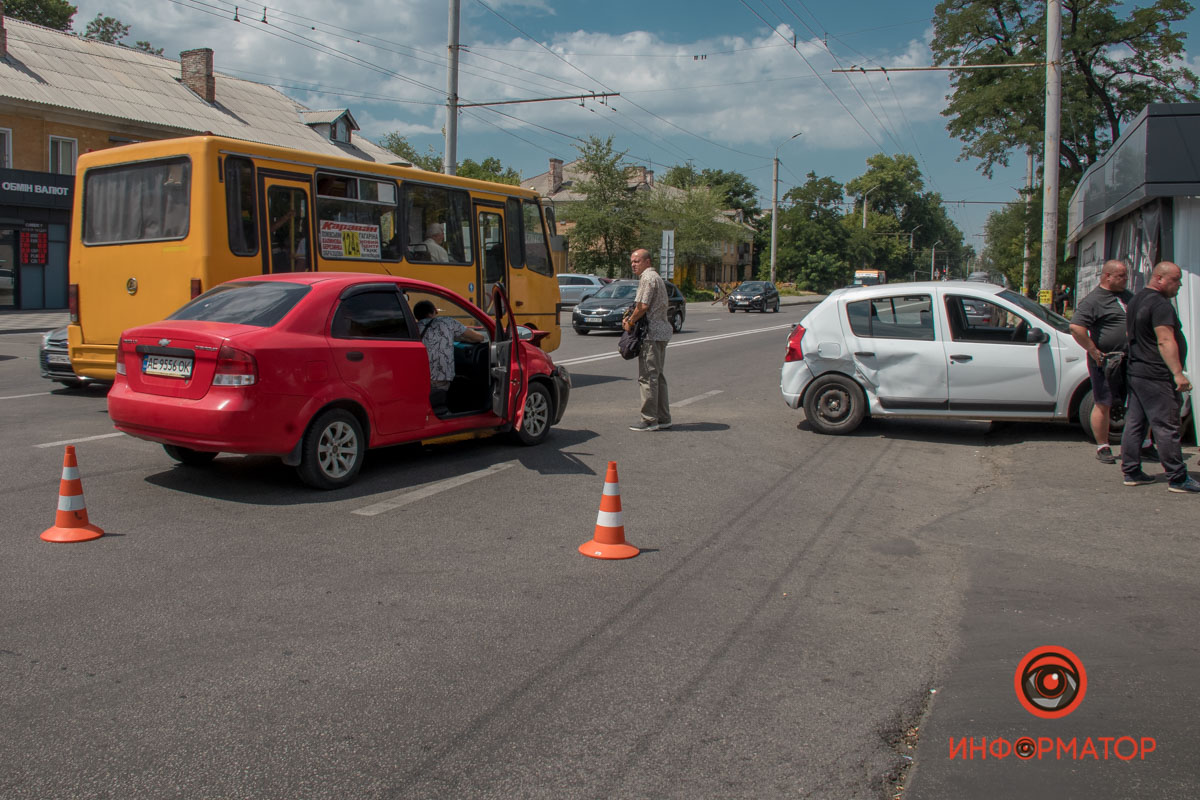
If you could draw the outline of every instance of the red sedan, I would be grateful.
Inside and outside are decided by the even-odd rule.
[[[478,430],[510,431],[522,445],[540,444],[563,415],[570,391],[570,376],[536,345],[544,334],[516,325],[502,288],[493,293],[494,317],[446,288],[416,280],[354,273],[313,273],[262,276],[226,282],[197,297],[165,320],[127,330],[120,338],[115,384],[108,396],[108,412],[118,430],[162,445],[173,459],[189,465],[207,464],[220,452],[278,455],[311,486],[329,490],[351,484],[361,468],[366,449]],[[445,327],[457,334],[436,345],[413,314],[428,309],[456,321]],[[449,389],[432,391],[430,352],[443,378],[450,377]]]

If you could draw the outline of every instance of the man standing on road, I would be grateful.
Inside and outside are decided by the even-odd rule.
[[[1182,365],[1187,353],[1187,344],[1182,332],[1180,320],[1170,300],[1177,295],[1181,284],[1181,269],[1172,262],[1160,262],[1155,268],[1147,285],[1129,304],[1127,323],[1129,354],[1128,375],[1129,393],[1125,427],[1122,438],[1121,459],[1125,485],[1134,486],[1152,483],[1154,479],[1142,471],[1139,445],[1148,425],[1153,432],[1170,492],[1200,493],[1200,482],[1190,477],[1182,459],[1180,429],[1181,393],[1192,389]]]
[[[1080,302],[1071,320],[1070,331],[1073,337],[1088,353],[1088,368],[1092,388],[1094,404],[1091,414],[1091,427],[1097,447],[1096,456],[1103,464],[1115,464],[1116,460],[1109,445],[1111,410],[1115,400],[1123,402],[1124,398],[1116,398],[1104,374],[1103,367],[1108,354],[1126,351],[1126,309],[1133,296],[1127,289],[1128,267],[1122,260],[1112,259],[1103,264],[1099,285]]]
[[[663,372],[665,364],[665,351],[673,330],[668,320],[668,296],[665,282],[651,266],[650,253],[642,248],[631,253],[631,269],[639,281],[634,308],[624,323],[625,330],[631,330],[636,322],[643,317],[647,318],[648,328],[638,360],[641,401],[641,422],[630,426],[630,430],[641,431],[665,430],[672,425],[669,403],[667,381]]]

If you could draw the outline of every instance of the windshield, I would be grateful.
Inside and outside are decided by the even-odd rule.
[[[629,283],[611,283],[590,296],[593,298],[616,299],[631,299],[635,297],[638,284],[631,282]]]
[[[765,290],[765,284],[761,282],[752,282],[744,282],[734,291],[747,292],[760,292]]]
[[[1060,331],[1065,333],[1069,332],[1069,321],[1055,312],[1050,311],[1039,304],[1020,294],[1009,290],[1000,291],[999,296],[1028,312]]]
[[[281,282],[239,282],[219,285],[199,296],[169,316],[168,320],[192,320],[233,323],[264,327],[270,327],[280,321],[311,289],[306,285]]]

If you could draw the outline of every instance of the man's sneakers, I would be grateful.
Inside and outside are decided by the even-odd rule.
[[[1140,471],[1132,475],[1125,475],[1123,482],[1125,486],[1136,486],[1147,485],[1155,483],[1155,479],[1144,472]]]
[[[1169,483],[1168,488],[1169,492],[1184,493],[1200,493],[1200,482],[1190,476],[1181,482],[1173,482]]]
[[[660,429],[660,426],[656,423],[643,421],[636,424],[630,425],[629,429],[633,431],[643,432],[656,431]]]
[[[1118,461],[1113,454],[1110,446],[1105,445],[1097,448],[1096,457],[1101,463],[1108,464],[1114,464]]]
[[[658,430],[666,430],[672,427],[673,422],[668,422],[664,423],[660,422],[658,425]]]

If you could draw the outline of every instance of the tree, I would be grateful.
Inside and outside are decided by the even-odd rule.
[[[796,281],[798,288],[815,291],[825,291],[846,283],[848,277],[847,248],[850,232],[841,222],[843,215],[841,209],[843,186],[831,177],[819,177],[813,172],[809,172],[805,183],[788,191],[783,198],[786,207],[781,210],[777,233],[776,278],[784,282]],[[764,264],[759,271],[769,271],[769,264]],[[769,249],[769,238],[765,244]]]
[[[1126,11],[1118,0],[1063,0],[1062,138],[1058,156],[1062,169],[1061,184],[1072,187],[1120,135],[1121,128],[1148,103],[1196,100],[1197,78],[1183,62],[1185,33],[1171,30],[1171,24],[1185,19],[1193,8],[1186,0],[1155,0],[1152,4]],[[952,73],[953,92],[943,113],[950,121],[946,128],[965,143],[961,155],[980,159],[982,172],[990,177],[995,166],[1008,164],[1011,153],[1041,150],[1044,119],[1044,68],[964,70]],[[1040,61],[1045,58],[1045,4],[1039,0],[942,0],[935,10],[932,47],[935,63],[994,64]]]
[[[671,166],[661,181],[667,185],[686,190],[701,186],[710,188],[718,193],[722,209],[742,209],[744,218],[748,221],[755,219],[762,211],[757,204],[757,189],[746,176],[739,172],[716,169],[705,169],[698,172],[689,164]]]
[[[705,186],[696,186],[688,190],[672,191],[665,187],[658,187],[648,192],[642,204],[642,219],[639,235],[639,244],[652,252],[661,245],[662,230],[675,230],[675,260],[677,272],[676,282],[688,286],[694,285],[700,266],[719,264],[721,243],[747,241],[752,235],[743,227],[733,223],[723,216],[725,198],[716,191]]]
[[[86,38],[127,47],[121,40],[128,36],[131,27],[122,23],[117,18],[98,15],[88,23],[83,37]],[[147,41],[138,41],[134,44],[136,49],[156,55],[163,55],[163,48],[155,48]]]
[[[628,254],[636,247],[639,224],[642,220],[641,197],[629,187],[624,160],[625,153],[614,151],[612,136],[604,140],[592,134],[586,142],[576,146],[579,153],[578,166],[584,178],[577,183],[574,189],[586,198],[563,206],[560,219],[575,223],[569,234],[572,261],[584,271],[603,272],[610,277],[625,273]]]
[[[432,146],[428,147],[427,153],[423,155],[419,153],[406,137],[394,131],[385,135],[378,143],[382,147],[390,151],[406,161],[422,169],[435,172],[443,172],[443,161],[441,155],[435,152]]]
[[[70,31],[73,17],[77,11],[76,7],[63,0],[8,0],[4,4],[4,14],[9,17],[63,31]]]
[[[496,157],[487,157],[480,163],[468,158],[459,164],[457,174],[463,177],[514,185],[519,185],[521,181],[520,173],[512,167],[505,167]]]
[[[418,153],[414,146],[402,135],[397,132],[389,132],[377,143],[382,147],[392,152],[404,160],[422,169],[442,173],[444,163],[441,155],[430,145],[425,155]],[[457,175],[464,177],[514,185],[520,185],[520,172],[510,167],[505,167],[496,157],[487,157],[481,163],[467,158],[458,165]]]

